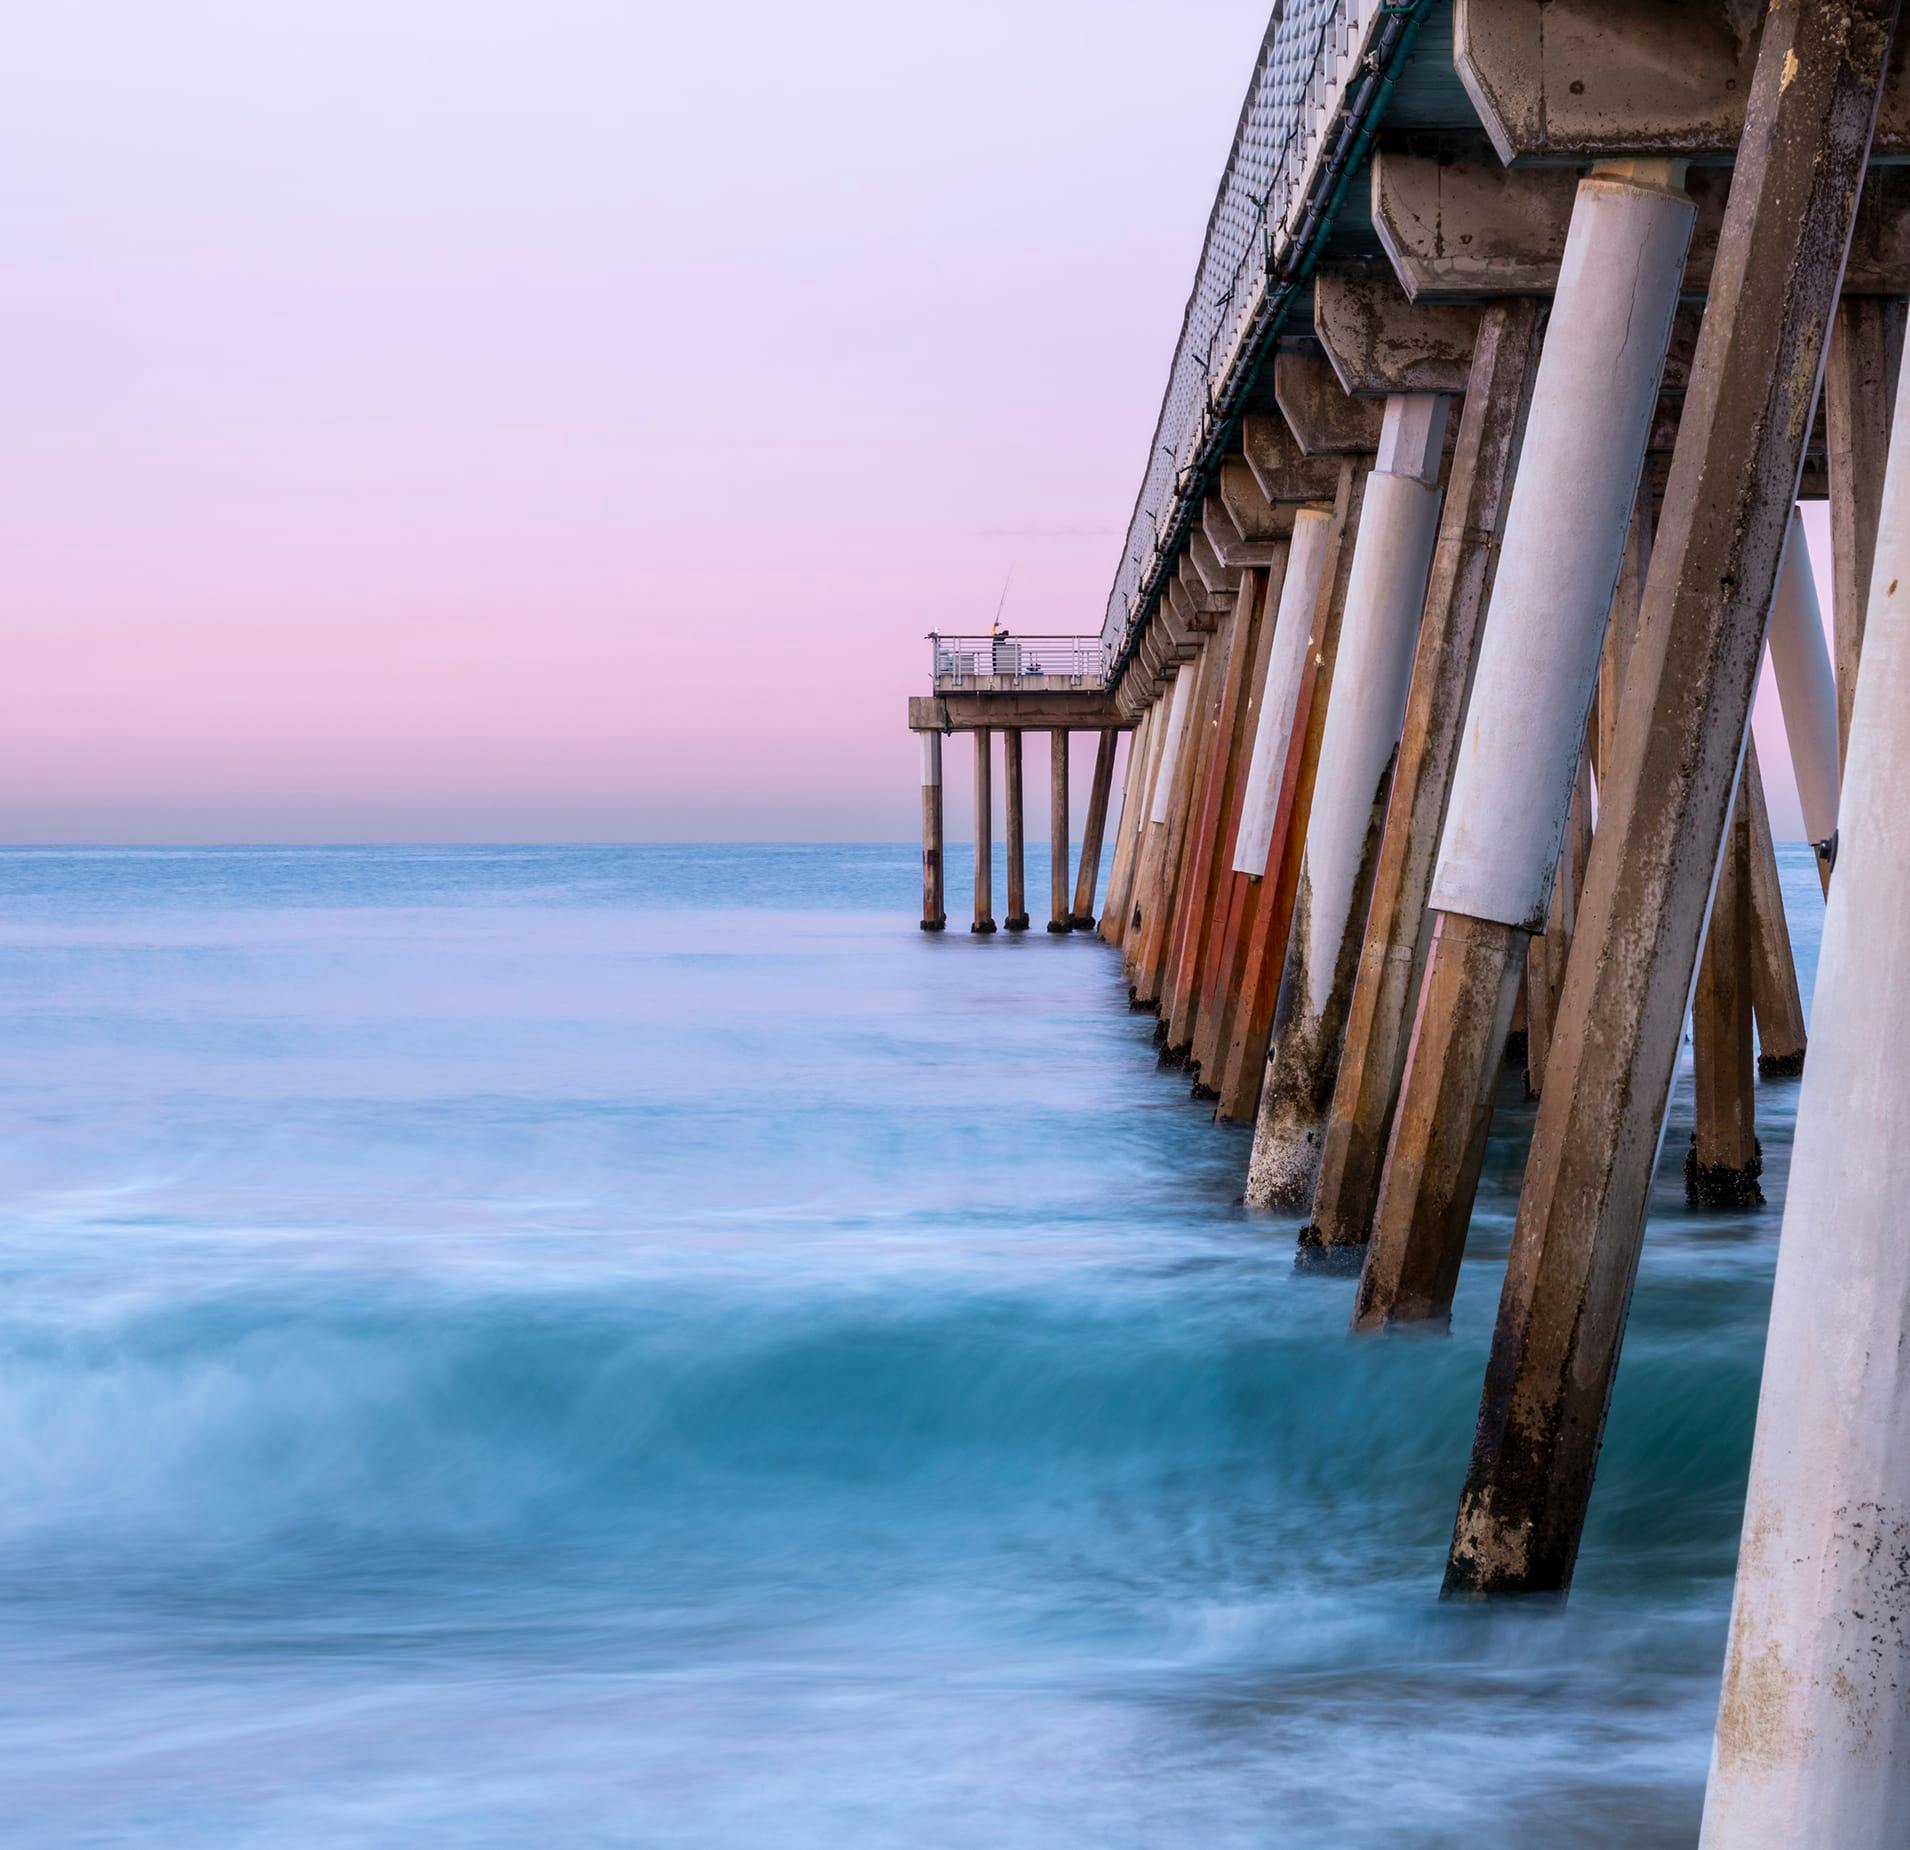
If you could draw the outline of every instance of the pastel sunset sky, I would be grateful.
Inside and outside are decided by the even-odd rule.
[[[1023,631],[1097,630],[1213,190],[1266,18],[1266,0],[977,0],[953,13],[851,0],[800,9],[754,0],[675,7],[593,0],[335,0],[325,8],[75,0],[13,20],[0,85],[0,233],[10,254],[0,405],[0,545],[8,610],[7,721],[0,731],[0,838],[15,841],[910,838],[919,812],[903,699],[924,680],[927,630],[985,626],[1011,570],[1006,620]],[[1763,753],[1777,832],[1799,832],[1780,732]],[[966,747],[950,750],[950,836],[966,837]]]

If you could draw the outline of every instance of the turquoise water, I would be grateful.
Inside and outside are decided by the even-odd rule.
[[[1188,1102],[1098,940],[920,935],[914,848],[19,851],[0,855],[0,1086],[11,1131],[0,1162],[0,1811],[9,1845],[400,1846],[1645,1846],[1695,1841],[1796,1086],[1760,1092],[1770,1210],[1736,1218],[1688,1213],[1678,1181],[1689,1096],[1674,1113],[1577,1591],[1568,1608],[1442,1606],[1435,1596],[1468,1445],[1530,1109],[1507,1093],[1450,1340],[1348,1341],[1351,1280],[1295,1274],[1291,1230],[1237,1205],[1246,1139]],[[1806,982],[1822,903],[1801,852],[1785,868]]]

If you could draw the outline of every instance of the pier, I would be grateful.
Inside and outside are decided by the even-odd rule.
[[[1719,1847],[1910,1842],[1910,1385],[1898,1361],[1910,1315],[1910,1083],[1899,1054],[1910,1028],[1910,419],[1894,419],[1910,276],[1910,39],[1892,0],[1293,0],[1274,9],[1222,178],[1102,624],[1073,635],[930,637],[930,689],[907,704],[922,750],[923,930],[946,926],[942,777],[948,740],[963,734],[975,781],[973,933],[1027,930],[1022,736],[1050,733],[1050,933],[1099,931],[1199,1111],[1254,1127],[1242,1195],[1292,1230],[1297,1262],[1358,1270],[1349,1340],[1446,1322],[1465,1249],[1499,1074],[1518,1060],[1538,1111],[1443,1584],[1452,1598],[1567,1594],[1578,1558],[1681,1046],[1691,1033],[1698,1114],[1682,1173],[1694,1208],[1762,1202],[1759,1085],[1802,1085],[1704,1842]],[[1827,913],[1809,1045],[1749,713],[1768,653]],[[1068,736],[1098,737],[1080,859],[1069,863]],[[1814,589],[1799,500],[1830,504],[1830,633]],[[1007,914],[994,917],[992,832],[997,734],[1005,805]]]

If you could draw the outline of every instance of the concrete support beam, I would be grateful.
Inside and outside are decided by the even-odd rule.
[[[1748,99],[1761,41],[1757,28],[1763,8],[1732,0],[1531,0],[1454,0],[1452,56],[1458,73],[1502,160],[1583,161],[1634,155],[1732,157],[1746,131]],[[1910,150],[1910,104],[1898,51],[1878,124],[1875,155],[1899,157]]]
[[[1251,542],[1269,542],[1290,536],[1293,532],[1294,503],[1271,503],[1262,491],[1258,478],[1244,456],[1223,458],[1218,478],[1217,492],[1226,513],[1244,540]]]
[[[942,734],[933,731],[920,733],[923,852],[923,900],[921,930],[940,933],[945,927],[944,811],[942,789]]]
[[[1301,848],[1309,822],[1351,568],[1365,490],[1365,473],[1353,458],[1339,461],[1340,476],[1304,647],[1291,725],[1281,763],[1278,802],[1272,821],[1259,901],[1240,948],[1233,1009],[1221,1055],[1216,1117],[1241,1121],[1255,1116],[1298,885]]]
[[[1176,576],[1187,598],[1192,615],[1192,626],[1197,634],[1211,635],[1232,608],[1233,597],[1231,588],[1210,590],[1197,566],[1191,550],[1183,550],[1176,571]]]
[[[1231,600],[1237,587],[1240,575],[1239,569],[1226,564],[1201,527],[1196,526],[1189,534],[1186,560],[1192,567],[1209,599],[1225,598]]]
[[[1494,294],[1553,294],[1572,213],[1577,174],[1573,168],[1506,168],[1488,148],[1462,138],[1439,156],[1419,151],[1381,150],[1371,162],[1370,197],[1375,231],[1405,294],[1420,308]],[[1875,168],[1867,179],[1844,281],[1846,295],[1895,297],[1910,292],[1910,174],[1900,168]],[[1729,167],[1693,167],[1686,184],[1697,210],[1681,287],[1686,298],[1700,302],[1709,289],[1730,181]]]
[[[1815,1045],[1800,1099],[1770,1317],[1723,1685],[1700,1839],[1702,1850],[1785,1850],[1804,1845],[1886,1850],[1910,1841],[1910,1630],[1904,1623],[1903,1545],[1910,1528],[1910,1372],[1910,1244],[1903,1235],[1910,1185],[1910,930],[1910,857],[1903,841],[1910,791],[1910,420],[1900,407],[1889,458],[1885,518],[1869,601],[1870,634],[1851,726],[1842,811],[1844,847],[1829,900],[1814,1005]]]
[[[1758,1042],[1757,1073],[1764,1079],[1794,1077],[1803,1071],[1807,1049],[1806,1025],[1755,742],[1747,737],[1745,762],[1740,775],[1739,800],[1747,806],[1750,831],[1750,912],[1752,1001]]]
[[[1477,303],[1414,302],[1406,297],[1395,274],[1384,264],[1320,268],[1314,279],[1314,321],[1316,334],[1343,391],[1355,394],[1406,392],[1463,393],[1467,388],[1483,310]]]
[[[1828,447],[1827,467],[1833,550],[1833,612],[1840,765],[1846,748],[1863,640],[1865,605],[1875,551],[1892,405],[1896,400],[1905,326],[1903,302],[1843,301],[1838,305],[1830,340],[1823,393]]]
[[[1124,730],[1129,723],[1109,691],[972,692],[911,696],[908,701],[908,724],[911,731],[962,732],[999,727],[1043,730],[1058,727],[1093,730],[1111,726]]]
[[[1234,571],[1270,565],[1280,540],[1276,538],[1243,539],[1217,490],[1208,495],[1202,507],[1201,530],[1222,565]],[[1291,531],[1292,508],[1283,508],[1279,513],[1281,522]]]
[[[1071,834],[1069,777],[1069,734],[1062,729],[1050,733],[1051,801],[1050,826],[1051,914],[1047,929],[1051,933],[1066,933],[1072,930],[1069,887]]]
[[[1480,317],[1434,557],[1362,953],[1309,1221],[1302,1239],[1323,1246],[1363,1245],[1369,1234],[1425,950],[1427,898],[1490,588],[1527,415],[1538,352],[1538,305],[1529,299],[1490,304]]]
[[[1767,13],[1725,230],[1620,708],[1608,794],[1594,844],[1561,1016],[1533,1136],[1475,1442],[1448,1563],[1448,1590],[1478,1593],[1563,1591],[1574,1565],[1641,1244],[1646,1203],[1770,611],[1897,8],[1895,0],[1794,0]],[[1869,958],[1866,982],[1887,982]]]
[[[1438,912],[1472,920],[1466,930],[1435,928],[1380,1192],[1356,1317],[1361,1327],[1448,1316],[1451,1304],[1425,1292],[1451,1290],[1463,1251],[1494,1085],[1530,934],[1543,929],[1579,774],[1607,621],[1627,540],[1693,209],[1663,166],[1642,171],[1595,171],[1582,181],[1565,270],[1537,369],[1523,461],[1511,493],[1503,548],[1480,649],[1470,711],[1494,717],[1462,734],[1429,900]]]
[[[1072,930],[1089,931],[1095,927],[1094,906],[1107,822],[1118,736],[1112,729],[1104,729],[1097,735],[1097,748],[1069,922]]]
[[[1245,460],[1261,496],[1268,503],[1331,503],[1337,491],[1339,458],[1331,456],[1308,457],[1303,454],[1283,418],[1247,414],[1242,418],[1240,436]],[[1227,492],[1226,470],[1223,465],[1222,480],[1223,495]]]
[[[1205,771],[1196,792],[1187,857],[1187,884],[1176,918],[1161,997],[1162,1016],[1167,1025],[1166,1047],[1171,1057],[1182,1057],[1191,1050],[1197,966],[1225,869],[1222,854],[1226,822],[1245,768],[1242,761],[1250,742],[1243,735],[1243,718],[1248,705],[1249,682],[1263,628],[1266,574],[1255,572],[1242,575],[1233,614],[1226,628],[1226,655],[1220,666],[1213,738]]]
[[[1351,397],[1328,360],[1312,352],[1276,351],[1273,370],[1277,405],[1303,457],[1372,454],[1379,441],[1383,406],[1375,399]]]
[[[1541,1094],[1543,1071],[1558,1010],[1592,832],[1592,797],[1588,762],[1582,765],[1575,784],[1543,931],[1529,938],[1526,949],[1526,1085],[1529,1098]]]
[[[1687,1201],[1695,1207],[1740,1210],[1763,1204],[1761,1150],[1755,1132],[1755,1078],[1752,992],[1750,878],[1751,836],[1749,810],[1740,793],[1726,834],[1693,995],[1694,1134],[1683,1164]]]
[[[971,934],[992,934],[996,929],[992,906],[992,730],[982,727],[974,732],[973,918]]]
[[[1251,1205],[1303,1208],[1310,1204],[1362,940],[1442,500],[1438,480],[1449,401],[1444,395],[1396,395],[1386,400],[1376,466],[1367,478],[1339,642],[1338,693],[1329,711],[1322,739],[1314,800],[1302,850],[1294,929],[1287,945],[1245,1193]]]

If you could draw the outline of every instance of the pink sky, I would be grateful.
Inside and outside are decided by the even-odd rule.
[[[215,0],[160,7],[78,0],[15,21],[0,79],[0,233],[10,254],[0,407],[0,540],[9,624],[7,724],[0,731],[0,837],[7,840],[909,838],[917,824],[916,764],[902,703],[923,681],[927,629],[985,625],[1012,566],[1008,621],[1020,630],[1097,630],[1211,197],[1266,16],[1265,0],[1157,7],[1117,0],[978,1],[953,16],[859,0],[800,10],[762,0],[669,9],[572,0],[272,8]],[[1797,829],[1782,746],[1765,750],[1778,832]],[[950,749],[951,836],[967,834],[966,747]]]

